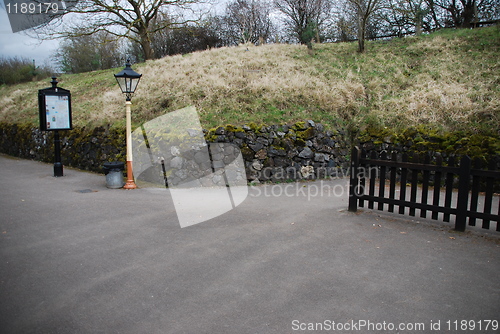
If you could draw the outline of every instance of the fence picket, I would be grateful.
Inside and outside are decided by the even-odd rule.
[[[405,207],[404,203],[406,199],[406,187],[408,170],[406,167],[402,167],[401,170],[400,191],[400,202],[401,202],[399,206],[399,214],[404,214],[405,212]],[[402,157],[402,162],[404,163],[408,162],[408,154],[404,153]]]
[[[351,165],[350,163],[351,170],[349,188],[349,206],[348,210],[353,212],[357,212],[357,202],[358,198],[356,193],[357,191],[356,187],[358,187],[359,181],[359,176],[358,178],[359,173],[358,168],[359,170],[359,150],[357,147],[353,147],[351,154]]]
[[[390,183],[389,198],[391,199],[395,199],[396,176],[396,167],[395,165],[390,168]],[[393,151],[391,160],[394,162],[397,162],[397,153]],[[390,203],[388,207],[388,211],[390,212],[394,212],[394,204]]]
[[[456,219],[455,224],[455,230],[464,231],[466,226],[467,211],[470,179],[471,160],[468,156],[464,156],[460,161],[459,182],[458,194]]]
[[[486,184],[485,201],[484,208],[483,212],[489,214],[491,213],[493,197],[493,192],[494,178],[490,177],[486,177]],[[483,219],[482,228],[484,228],[489,229],[490,225],[490,220],[488,219]],[[491,160],[488,167],[489,170],[495,170],[496,168],[496,164],[494,160]]]
[[[370,163],[369,168],[367,164],[368,171],[370,178],[369,195],[373,197],[375,193],[376,173],[372,173],[373,171],[373,163]],[[375,160],[377,157],[377,153],[373,150],[370,155],[370,160]],[[368,204],[368,208],[373,210],[374,206],[374,201],[369,199]]]
[[[423,175],[422,191],[421,198],[421,203],[423,204],[427,204],[428,198],[428,191],[430,175],[430,171],[428,170],[424,170]],[[430,163],[430,155],[427,153],[424,158],[424,164],[429,165]],[[422,218],[426,218],[426,211],[425,209],[421,209],[420,216]]]
[[[379,197],[384,199],[385,189],[386,171],[386,167],[387,166],[383,165],[380,167],[379,188]],[[388,152],[384,151],[381,154],[380,159],[383,160],[387,160],[387,153]],[[384,202],[378,202],[378,210],[383,210],[384,206]]]
[[[442,157],[440,154],[436,159],[436,165],[438,168],[434,176],[434,186],[433,201],[433,205],[435,206],[439,206],[440,195],[441,191],[441,173],[442,175],[440,168],[442,165]],[[432,214],[432,219],[437,220],[439,212],[437,211],[433,211]]]
[[[480,177],[478,174],[474,174],[473,179],[471,191],[472,192],[471,197],[471,201],[469,210],[473,212],[477,212],[478,206],[478,202],[480,186]],[[482,163],[480,159],[476,158],[474,162],[474,168],[478,170],[482,168]],[[475,226],[476,224],[476,218],[470,215],[468,224],[471,226]]]
[[[363,177],[361,177],[359,183],[360,191],[362,191],[364,195],[365,194],[366,180],[366,172],[367,172],[366,168],[366,164],[365,163],[364,167],[362,165],[362,169],[363,168],[365,169],[361,171],[363,173]],[[365,151],[364,148],[361,152],[361,159],[366,159],[367,155],[366,149]],[[364,199],[362,196],[359,200],[359,207],[363,208],[364,206]],[[359,163],[358,161],[358,165],[359,167]]]
[[[447,207],[451,207],[452,197],[453,187],[454,175],[451,171],[446,174],[446,183],[445,202],[444,206]],[[448,162],[448,166],[450,167],[454,167],[455,165],[455,158],[451,157]],[[450,221],[450,215],[449,213],[445,213],[443,219],[446,223]]]
[[[418,178],[418,169],[413,168],[412,170],[411,168],[411,189],[410,200],[412,203],[416,203],[417,198]],[[412,163],[419,163],[419,155],[415,153],[412,159]],[[411,216],[415,216],[415,211],[416,207],[412,205],[410,207],[409,215]]]

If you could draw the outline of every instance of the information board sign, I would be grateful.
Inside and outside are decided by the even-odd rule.
[[[54,87],[56,88],[50,88],[39,90],[39,104],[40,124],[40,128],[42,131],[65,130],[72,130],[71,103],[71,95],[70,91],[62,88]]]

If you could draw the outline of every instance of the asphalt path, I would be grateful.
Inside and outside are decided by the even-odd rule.
[[[65,177],[52,177],[52,165],[0,156],[0,333],[284,333],[321,332],[354,333],[482,333],[494,333],[500,319],[500,239],[497,232],[475,230],[463,233],[454,232],[451,224],[366,210],[355,213],[347,212],[346,179],[252,187],[246,200],[233,210],[197,225],[181,228],[168,190],[151,187],[128,190],[106,188],[104,175],[65,168]]]

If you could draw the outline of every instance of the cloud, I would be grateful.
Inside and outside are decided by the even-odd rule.
[[[6,11],[3,7],[0,10],[0,56],[11,57],[15,57],[15,56],[24,58],[33,59],[39,64],[43,64],[47,61],[53,65],[53,55],[59,44],[59,41],[41,41],[37,39],[29,37],[24,32],[13,33],[9,21]]]

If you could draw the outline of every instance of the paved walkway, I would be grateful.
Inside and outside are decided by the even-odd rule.
[[[104,176],[65,168],[65,177],[52,177],[52,165],[0,156],[0,333],[294,333],[310,326],[326,329],[333,325],[343,333],[412,333],[397,328],[400,324],[429,333],[439,325],[442,332],[468,332],[452,330],[462,320],[474,320],[477,328],[486,326],[488,320],[500,320],[500,239],[496,233],[458,233],[451,230],[451,225],[369,211],[354,214],[347,212],[347,194],[332,196],[328,189],[336,189],[338,195],[346,180],[264,186],[252,189],[248,198],[234,210],[204,223],[180,229],[168,190],[148,188],[127,191],[106,189]],[[324,191],[313,196],[315,188]]]

